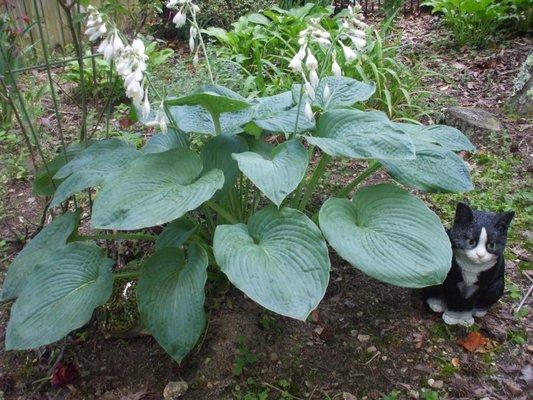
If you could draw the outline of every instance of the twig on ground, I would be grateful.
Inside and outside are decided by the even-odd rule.
[[[263,382],[262,385],[268,387],[286,395],[295,400],[303,400],[305,399],[292,395],[285,390],[270,384],[266,382]]]
[[[525,296],[523,297],[521,301],[517,307],[515,311],[515,314],[519,312],[522,307],[525,303],[528,297],[530,296],[533,291],[533,284],[531,284],[531,285]]]
[[[381,354],[381,353],[382,352],[378,351],[364,364],[366,365],[370,364],[373,360]]]

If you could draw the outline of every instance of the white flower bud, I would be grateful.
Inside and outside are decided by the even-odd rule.
[[[337,77],[343,76],[342,75],[342,70],[336,59],[333,60],[332,69],[332,74]]]
[[[354,50],[349,47],[345,46],[341,41],[340,43],[341,45],[343,50],[344,56],[347,62],[349,63],[357,59],[357,55]]]
[[[325,84],[327,85],[324,87],[322,98],[324,103],[327,103],[330,99],[332,94],[329,85]]]
[[[362,38],[354,36],[350,36],[350,38],[355,48],[359,50],[363,50],[365,48],[366,44],[366,40]]]
[[[319,78],[317,73],[316,70],[311,70],[309,73],[309,81],[313,88],[315,88],[318,86],[319,82]]]
[[[149,116],[151,107],[150,106],[148,95],[148,90],[145,90],[143,105],[141,111],[142,117],[145,119]]]
[[[194,37],[191,36],[189,39],[189,46],[191,54],[193,51],[194,53],[195,47],[195,41]]]
[[[172,21],[176,26],[176,28],[180,28],[184,26],[186,23],[186,13],[181,10],[177,12]]]
[[[305,93],[306,93],[308,97],[312,100],[314,100],[316,96],[314,88],[309,81],[305,81],[304,86]]]
[[[304,113],[305,117],[309,120],[313,120],[314,115],[313,112],[311,105],[309,102],[306,102],[305,106],[304,107]]]
[[[306,51],[306,46],[304,45],[299,49],[298,53],[294,56],[289,65],[289,69],[290,67],[293,71],[300,72],[302,69],[302,62],[305,57]]]
[[[306,64],[307,68],[311,71],[316,71],[318,67],[318,62],[316,58],[312,53],[310,49],[308,49],[307,53]]]

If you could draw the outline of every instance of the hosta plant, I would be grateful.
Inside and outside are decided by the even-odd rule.
[[[115,280],[134,279],[140,318],[145,328],[178,363],[196,344],[205,326],[205,287],[208,277],[224,277],[256,303],[275,313],[304,321],[319,304],[326,291],[330,275],[329,246],[354,267],[383,282],[414,289],[443,282],[451,263],[451,246],[439,219],[422,201],[407,190],[411,188],[429,192],[463,192],[472,188],[467,166],[455,152],[473,150],[473,146],[461,132],[448,126],[427,126],[393,122],[382,112],[357,109],[376,91],[374,85],[341,76],[317,77],[318,66],[312,52],[332,42],[317,25],[312,31],[300,32],[301,48],[290,63],[301,73],[303,84],[294,84],[291,90],[268,97],[250,99],[212,82],[187,95],[165,98],[154,118],[149,107],[138,104],[140,119],[168,131],[155,133],[140,149],[116,138],[71,145],[35,177],[34,193],[52,196],[50,206],[73,209],[56,217],[30,241],[10,265],[0,295],[1,300],[14,300],[5,338],[6,349],[28,349],[51,344],[90,321],[94,309],[109,301]],[[312,204],[313,195],[331,159],[365,159],[369,167],[321,205]],[[151,242],[150,250],[135,267],[120,270],[98,244],[115,238]],[[80,209],[70,200],[82,191],[94,188],[97,194],[90,215],[91,235],[80,234]],[[362,181],[384,168],[395,182],[364,186]],[[131,55],[131,48],[125,56],[141,59],[141,51]],[[347,35],[357,31],[347,27]]]

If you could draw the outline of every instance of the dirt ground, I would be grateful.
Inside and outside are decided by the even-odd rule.
[[[418,292],[382,284],[365,276],[332,253],[332,273],[326,296],[308,323],[302,323],[267,312],[245,297],[239,291],[224,284],[207,287],[208,327],[198,346],[180,365],[176,364],[152,338],[136,331],[110,331],[106,319],[111,310],[99,310],[91,323],[62,342],[36,351],[4,352],[3,340],[10,304],[0,304],[0,393],[0,399],[85,399],[126,400],[161,399],[164,387],[170,381],[186,381],[189,387],[182,398],[186,400],[213,399],[381,399],[417,399],[530,399],[533,377],[531,336],[533,327],[531,315],[516,318],[513,312],[531,284],[531,275],[519,271],[518,264],[531,262],[531,255],[522,241],[531,240],[531,231],[525,230],[509,243],[513,257],[508,260],[507,277],[513,284],[499,304],[472,329],[448,327],[435,315],[427,311]],[[515,170],[517,179],[531,179],[531,121],[507,116],[504,106],[519,67],[533,47],[532,42],[522,38],[508,39],[498,46],[481,51],[448,49],[438,41],[444,33],[431,16],[403,19],[405,51],[425,59],[427,66],[442,73],[426,83],[433,92],[436,106],[451,104],[483,107],[498,116],[510,138],[511,148],[523,161]],[[0,238],[14,238],[34,233],[41,220],[42,200],[30,196],[31,183],[25,181],[11,181],[3,204],[8,216],[0,225]],[[72,364],[80,376],[64,388],[55,388],[45,379],[58,361],[63,365]],[[458,344],[470,331],[479,331],[488,341],[473,353]],[[8,241],[8,257],[1,261],[3,271],[22,246],[17,240]],[[131,312],[132,299],[116,307]],[[482,138],[476,142],[481,151],[490,151]],[[531,308],[531,296],[524,305]],[[235,368],[244,365],[242,373]]]

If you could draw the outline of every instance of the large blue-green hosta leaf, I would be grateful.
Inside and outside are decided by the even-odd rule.
[[[323,114],[319,121],[316,136],[304,136],[309,143],[317,146],[326,153],[335,157],[360,158],[399,159],[413,159],[415,155],[415,148],[409,135],[397,124],[392,123],[382,112],[364,112],[356,110],[331,110]]]
[[[213,169],[220,169],[224,174],[225,181],[222,190],[216,196],[223,195],[234,185],[239,173],[239,169],[236,161],[232,158],[232,154],[245,152],[249,148],[243,138],[239,136],[231,136],[221,135],[210,139],[203,147],[201,156],[203,161],[204,171],[207,172]]]
[[[87,188],[99,185],[108,179],[124,170],[132,161],[141,155],[134,147],[118,139],[109,139],[95,142],[81,152],[67,164],[65,165],[55,174],[54,179],[59,180],[64,179],[57,189],[50,205],[52,207],[56,206],[74,194]]]
[[[38,169],[35,175],[35,178],[32,185],[32,192],[34,195],[45,196],[53,196],[57,187],[62,181],[53,178],[55,174],[59,171],[61,167],[68,163],[71,160],[91,143],[91,141],[87,141],[86,143],[75,143],[67,147],[66,152],[63,151],[52,160]]]
[[[178,98],[172,98],[165,101],[168,106],[200,106],[208,111],[212,114],[217,115],[224,113],[240,111],[251,106],[246,100],[246,99],[234,92],[226,88],[215,85],[206,85],[201,87],[192,93],[190,95]]]
[[[199,157],[192,151],[185,149],[174,149],[167,152],[143,155],[132,162],[124,172],[107,180],[94,205],[93,210],[92,227],[100,229],[134,230],[158,225],[175,220],[187,212],[195,209],[208,200],[212,198],[216,191],[222,188],[224,183],[224,176],[222,171],[214,169],[202,175],[202,163]]]
[[[316,308],[323,297],[328,284],[330,263],[327,246],[321,232],[309,218],[299,211],[288,208],[278,209],[272,205],[254,214],[247,224],[220,225],[216,228],[213,245],[214,253],[217,263],[232,283],[249,297],[264,307],[279,314],[302,320],[306,319],[312,310]]]
[[[279,207],[283,201],[299,184],[304,177],[309,161],[307,151],[298,140],[291,140],[276,146],[269,156],[265,157],[254,152],[246,152],[238,154],[234,154],[233,157],[237,161],[239,169],[273,202]]]
[[[145,327],[165,350],[179,363],[194,346],[201,335],[204,328],[206,319],[204,309],[204,288],[206,281],[208,260],[206,252],[199,245],[190,245],[188,252],[188,258],[186,262],[182,251],[177,248],[165,248],[157,251],[142,267],[137,289],[137,299],[141,318]]]
[[[113,283],[111,268],[113,261],[102,256],[102,252],[95,244],[76,242],[62,247],[54,252],[52,256],[45,259],[37,265],[30,278],[11,309],[11,315],[6,332],[6,349],[31,349],[52,343],[64,337],[70,332],[83,326],[89,321],[95,308],[105,303],[111,295]]]
[[[179,129],[184,132],[189,133],[208,135],[214,136],[217,134],[211,113],[199,106],[175,106],[169,109]],[[252,120],[253,116],[253,110],[249,109],[245,109],[240,111],[224,113],[220,115],[220,119],[221,131],[223,135],[234,135],[243,132],[243,126]]]
[[[462,159],[453,152],[462,150],[475,151],[474,147],[470,142],[461,132],[454,128],[440,125],[430,126],[425,126],[409,124],[396,124],[407,131],[413,140],[416,150],[416,160],[379,160],[393,178],[402,184],[414,187],[429,192],[463,192],[473,190],[468,167]]]
[[[178,248],[185,243],[198,227],[195,223],[183,217],[167,225],[159,235],[156,241],[156,250],[159,250],[168,247]]]
[[[65,245],[67,240],[72,235],[78,224],[80,216],[76,213],[66,213],[57,217],[50,223],[25,246],[8,268],[7,272],[0,295],[0,300],[7,300],[17,298],[32,275],[37,264],[54,255],[57,249]]]
[[[325,202],[320,211],[319,216],[320,227],[329,243],[343,259],[367,274],[384,282],[404,287],[417,288],[443,283],[451,265],[452,250],[448,237],[438,217],[419,199],[398,186],[385,184],[361,188],[351,201],[346,199],[332,198]]]
[[[321,79],[316,90],[316,97],[312,103],[313,107],[317,107],[323,110],[330,110],[342,108],[348,108],[359,102],[368,100],[375,93],[375,85],[364,83],[348,77],[334,77],[332,76]],[[301,85],[293,85],[292,91],[293,99],[297,103],[300,97]],[[329,97],[324,94],[326,86],[329,88]],[[304,93],[303,101],[307,101],[307,97]]]
[[[181,132],[176,132],[170,129],[168,133],[158,133],[152,136],[147,142],[142,149],[143,153],[147,154],[164,152],[172,149],[181,148],[188,148],[189,144],[187,139],[185,135]]]

